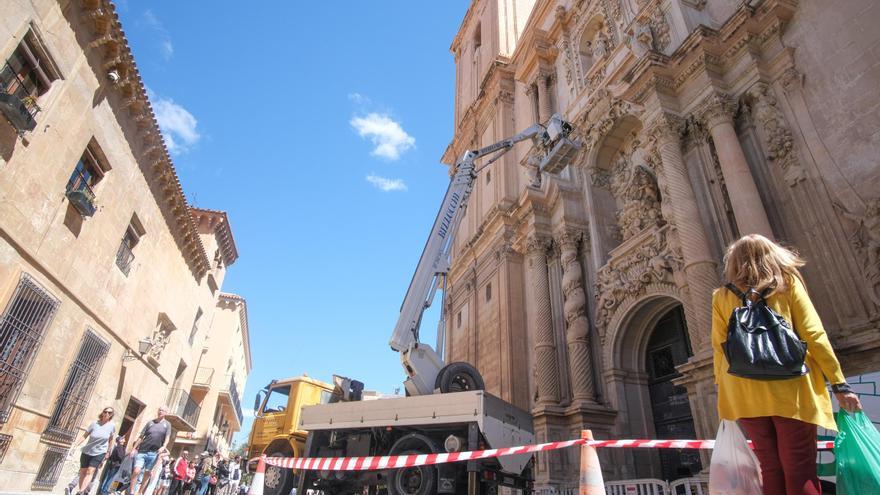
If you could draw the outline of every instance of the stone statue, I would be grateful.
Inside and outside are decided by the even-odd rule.
[[[618,212],[618,219],[624,241],[639,233],[645,229],[661,223],[660,198],[658,187],[652,175],[643,166],[635,166],[628,182],[622,191],[623,208]]]
[[[837,202],[832,203],[841,216],[851,224],[850,240],[861,258],[866,277],[872,289],[871,298],[880,307],[880,197],[866,201],[863,215],[855,214],[847,210],[844,206]]]

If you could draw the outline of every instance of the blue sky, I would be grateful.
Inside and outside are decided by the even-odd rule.
[[[305,373],[327,381],[335,372],[365,381],[367,388],[391,393],[404,379],[398,356],[387,345],[403,297],[448,182],[447,168],[438,162],[453,134],[454,66],[449,47],[468,6],[469,0],[356,2],[234,2],[118,0],[118,11],[188,198],[194,206],[228,211],[240,257],[230,269],[222,290],[239,294],[248,300],[251,347],[254,366],[245,390],[243,407],[251,407],[255,393],[272,379]],[[425,323],[423,341],[433,344],[436,319]],[[247,438],[248,420],[236,440]]]

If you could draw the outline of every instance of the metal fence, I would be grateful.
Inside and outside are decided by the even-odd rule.
[[[55,408],[43,437],[53,440],[63,442],[72,442],[76,437],[78,426],[83,417],[99,374],[109,349],[109,343],[97,336],[90,328],[83,339],[76,359],[69,370],[62,390],[56,402]]]
[[[0,423],[5,423],[9,418],[10,412],[41,344],[46,327],[57,309],[59,302],[27,275],[23,273],[20,281],[0,320]]]
[[[605,489],[606,495],[709,495],[708,486],[708,477],[690,477],[669,482],[658,479],[640,479],[616,481],[609,481],[605,483]],[[537,495],[579,495],[579,484],[565,484],[563,485],[536,488],[533,493]]]

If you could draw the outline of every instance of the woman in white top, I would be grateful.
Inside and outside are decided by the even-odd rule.
[[[84,443],[80,459],[79,481],[77,490],[77,494],[83,493],[89,485],[97,468],[106,460],[113,445],[116,429],[115,424],[111,421],[115,413],[113,407],[104,407],[97,420],[89,425],[82,438],[74,448],[78,447]]]

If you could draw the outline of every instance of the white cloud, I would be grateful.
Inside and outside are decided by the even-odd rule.
[[[360,105],[363,104],[368,104],[372,101],[367,97],[357,92],[352,93],[348,94],[348,98],[355,103]]]
[[[391,160],[398,160],[401,154],[415,146],[415,138],[406,133],[400,125],[385,114],[371,113],[364,117],[352,117],[350,123],[358,132],[361,137],[368,138],[375,146],[371,154]]]
[[[158,95],[148,89],[147,91],[168,149],[173,154],[182,154],[187,152],[200,140],[201,136],[197,128],[197,119],[187,110],[170,99]]]
[[[169,33],[162,23],[150,9],[147,9],[142,16],[143,22],[148,28],[157,32],[160,37],[160,50],[163,58],[167,61],[173,56],[174,50]]]
[[[379,189],[386,192],[395,191],[406,191],[407,187],[403,180],[399,179],[391,179],[382,177],[374,174],[370,174],[365,179]]]
[[[174,54],[174,50],[173,45],[170,40],[164,40],[161,45],[163,56],[166,61],[170,59]]]
[[[242,416],[245,418],[252,418],[256,415],[255,414],[254,410],[249,408],[243,408],[242,411]]]

